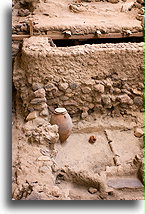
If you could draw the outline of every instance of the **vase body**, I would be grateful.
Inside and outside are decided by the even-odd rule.
[[[65,108],[56,108],[54,113],[51,117],[50,121],[51,125],[56,125],[54,124],[58,125],[59,138],[61,142],[65,142],[70,135],[72,130],[72,121],[70,116]]]

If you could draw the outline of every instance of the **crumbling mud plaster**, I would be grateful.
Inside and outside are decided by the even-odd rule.
[[[144,0],[138,0],[20,0],[13,0],[12,7],[12,55],[13,77],[12,141],[12,200],[143,200],[144,180],[144,155],[143,93],[144,89],[143,76],[143,52]],[[65,107],[72,119],[73,125],[72,133],[64,143],[59,142],[59,126],[49,124],[53,110],[58,107]]]
[[[89,111],[102,113],[111,112],[111,114],[118,116],[123,111],[131,110],[134,111],[143,111],[143,43],[129,43],[107,44],[88,45],[68,47],[51,47],[47,38],[34,38],[32,37],[24,40],[22,48],[22,53],[17,56],[14,67],[13,78],[14,84],[22,99],[25,110],[25,117],[27,117],[30,112],[36,113],[34,117],[39,115],[43,117],[48,116],[47,107],[51,113],[56,107],[64,106],[71,115],[81,115],[83,119],[87,116]]]

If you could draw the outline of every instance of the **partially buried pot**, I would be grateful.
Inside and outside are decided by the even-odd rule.
[[[70,116],[65,108],[56,108],[54,112],[54,114],[52,114],[50,121],[51,125],[55,125],[54,124],[58,125],[59,129],[59,138],[61,142],[65,142],[70,135],[72,130],[72,121]]]

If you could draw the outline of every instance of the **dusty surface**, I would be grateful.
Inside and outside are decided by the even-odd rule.
[[[16,200],[121,200],[143,200],[143,148],[143,137],[138,138],[134,136],[135,127],[142,127],[143,123],[142,119],[136,123],[130,116],[125,119],[123,117],[116,119],[111,119],[109,124],[109,118],[104,119],[100,117],[95,119],[91,115],[89,118],[89,122],[81,120],[78,124],[78,128],[75,124],[73,133],[64,144],[56,143],[54,149],[50,149],[49,144],[41,144],[37,142],[29,143],[28,139],[25,135],[24,128],[26,124],[21,117],[21,111],[17,110],[14,121],[13,128],[13,184],[12,197]],[[90,135],[94,135],[98,138],[94,144],[90,144],[88,141]],[[17,109],[22,109],[19,105]],[[143,118],[141,114],[139,118]]]
[[[125,30],[130,30],[134,32],[142,31],[141,20],[136,19],[138,13],[140,9],[140,6],[133,7],[135,0],[120,1],[113,5],[111,2],[101,2],[103,1],[97,2],[86,2],[82,1],[82,3],[78,4],[73,0],[65,0],[45,1],[41,0],[40,3],[36,3],[35,7],[32,7],[33,13],[30,9],[29,15],[23,17],[19,15],[20,6],[15,2],[15,8],[13,18],[13,27],[15,28],[14,33],[16,33],[16,29],[18,24],[23,23],[27,23],[31,19],[35,23],[34,28],[36,34],[47,34],[47,31],[53,30],[58,31],[71,30],[73,34],[80,34],[95,33],[97,29],[107,33],[112,32],[122,32]],[[21,7],[29,9],[25,5],[21,4]],[[33,2],[32,0],[25,2]]]
[[[113,116],[123,114],[124,111],[138,111],[142,110],[143,106],[143,43],[130,43],[108,44],[87,45],[67,47],[51,47],[47,38],[40,37],[36,38],[32,37],[24,40],[21,53],[15,62],[13,77],[14,83],[16,88],[20,93],[25,108],[26,118],[29,112],[37,111],[41,113],[41,112],[47,103],[50,112],[53,112],[55,108],[63,106],[68,110],[71,115],[80,115],[80,117],[85,118],[91,112],[96,111],[102,113],[106,112]],[[46,91],[41,95],[42,99],[36,99],[36,91],[39,88]],[[43,108],[39,104],[44,104]]]
[[[56,0],[52,1],[42,0],[14,0],[13,5],[13,34],[21,35],[30,33],[28,22],[31,18],[34,23],[34,36],[19,42],[13,42],[12,52],[13,62],[13,99],[12,122],[12,200],[143,200],[144,167],[143,152],[144,148],[143,139],[143,111],[143,91],[144,87],[143,76],[143,43],[139,42],[97,44],[68,47],[56,47],[53,41],[43,36],[52,31],[59,31],[70,30],[72,34],[81,34],[94,33],[99,29],[101,33],[120,32],[132,33],[142,31],[143,23],[143,0],[132,0],[122,1],[117,0],[101,1],[83,1],[79,4],[72,0]],[[56,107],[65,107],[72,118],[73,124],[72,134],[63,145],[59,141],[59,133],[57,125],[50,125],[49,121],[52,113]],[[93,143],[88,139],[92,137],[96,139]]]

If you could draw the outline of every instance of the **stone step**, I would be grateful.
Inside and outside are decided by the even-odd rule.
[[[107,184],[108,186],[116,189],[129,188],[143,188],[143,185],[139,179],[135,177],[124,177],[120,178],[114,177],[116,178],[109,178],[107,182]]]

